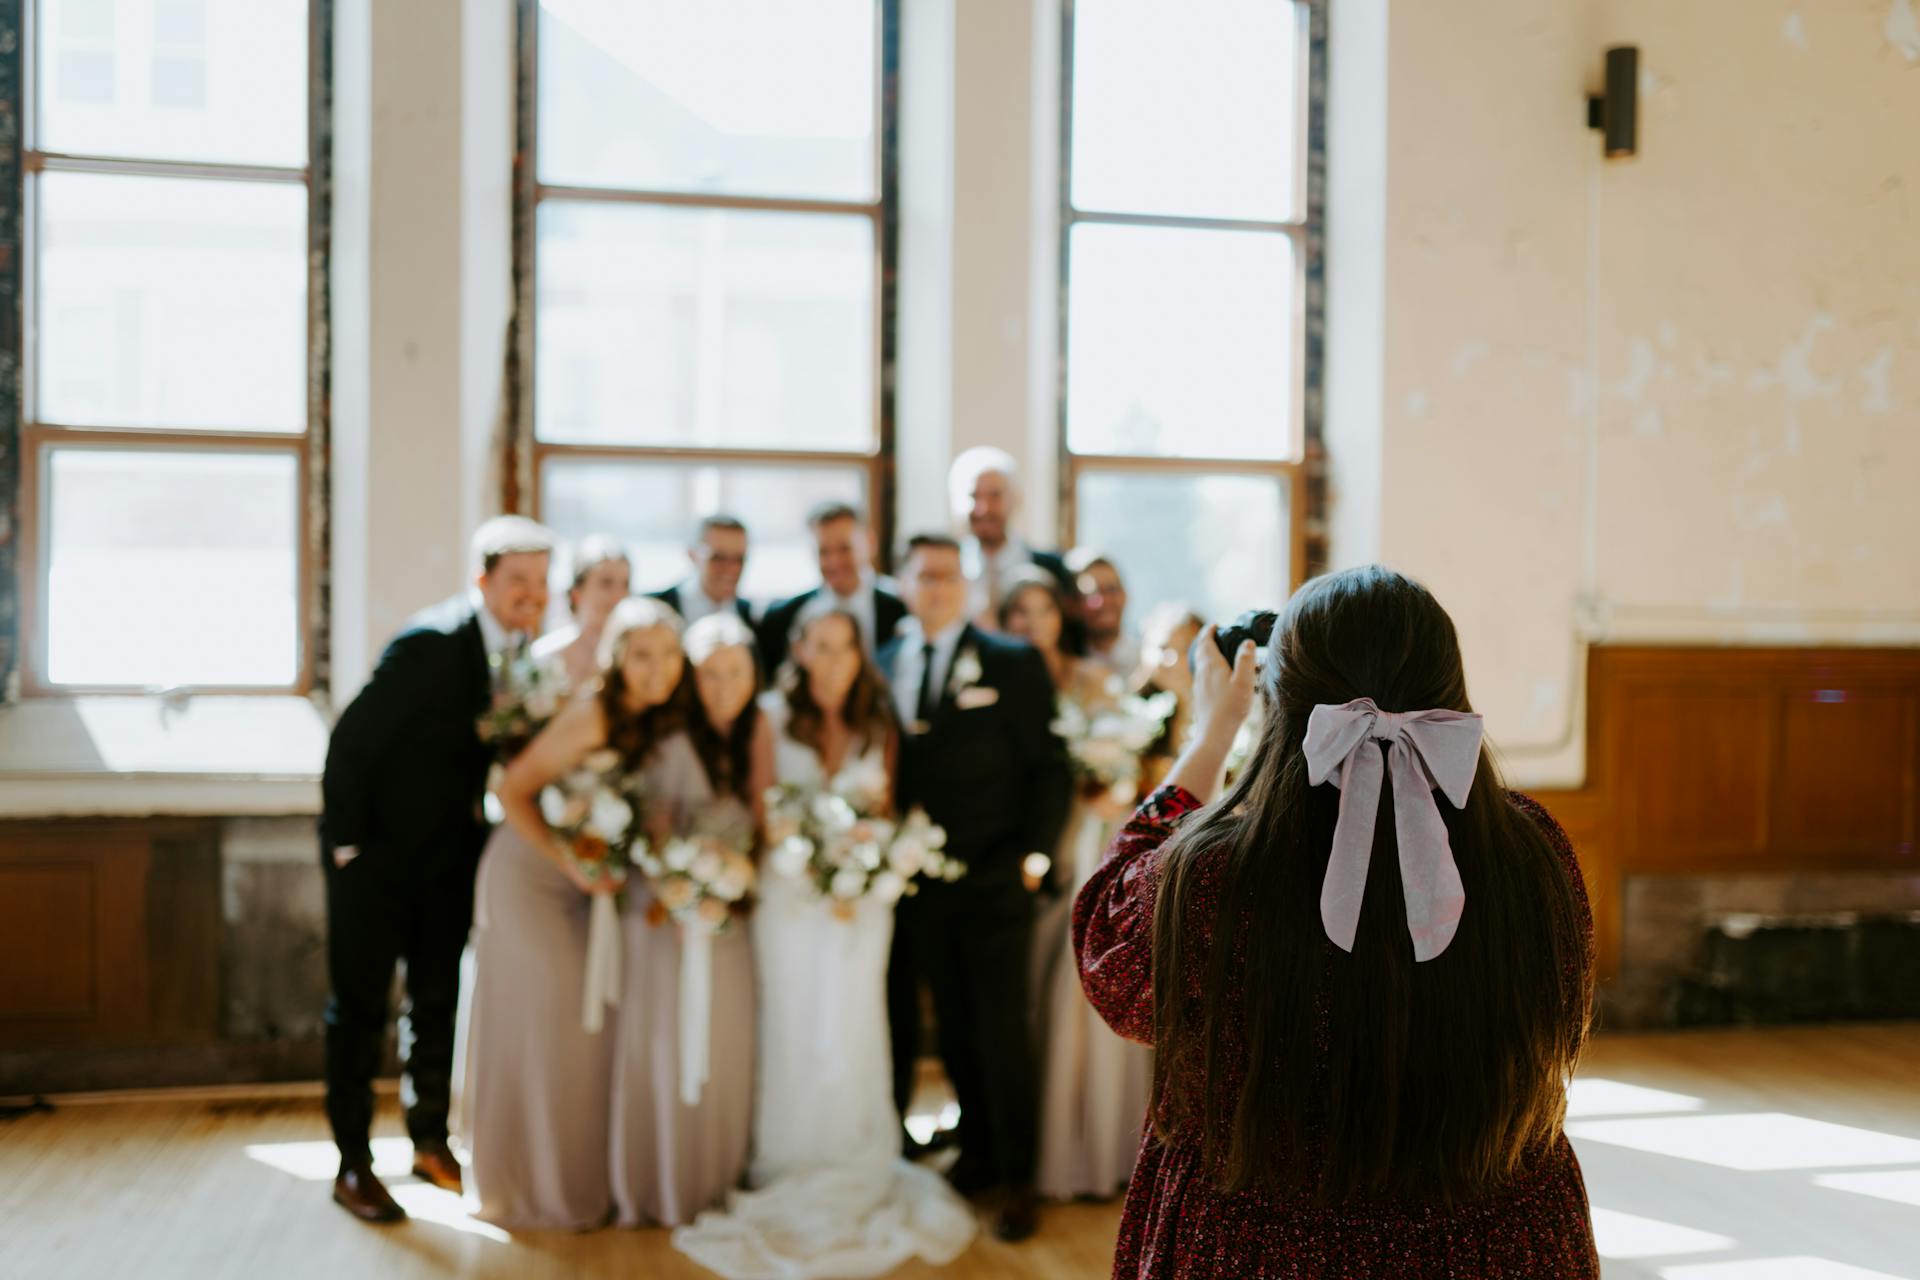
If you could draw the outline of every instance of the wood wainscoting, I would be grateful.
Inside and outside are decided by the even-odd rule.
[[[1613,977],[1620,965],[1623,887],[1629,874],[1920,870],[1916,849],[1916,804],[1920,797],[1920,649],[1840,649],[1596,647],[1589,656],[1587,784],[1583,789],[1534,793],[1564,825],[1579,852],[1593,900],[1601,978]]]
[[[96,1049],[207,1042],[218,1037],[220,1005],[221,892],[218,829],[214,823],[155,818],[145,821],[0,822],[0,1055],[25,1051]]]

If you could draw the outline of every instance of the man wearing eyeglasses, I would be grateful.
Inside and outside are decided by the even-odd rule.
[[[751,627],[754,621],[750,605],[738,597],[738,588],[747,559],[749,538],[745,524],[731,515],[717,514],[704,517],[697,528],[695,540],[688,552],[693,571],[681,583],[649,594],[673,607],[689,625],[709,615],[731,609]]]

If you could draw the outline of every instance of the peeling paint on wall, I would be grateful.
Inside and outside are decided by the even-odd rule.
[[[1861,411],[1870,414],[1889,414],[1897,407],[1891,389],[1891,377],[1894,355],[1892,346],[1882,348],[1860,371],[1860,376],[1865,385],[1860,404]]]
[[[1782,32],[1785,39],[1798,48],[1804,50],[1808,48],[1808,44],[1802,15],[1796,10],[1789,12],[1783,23]]]

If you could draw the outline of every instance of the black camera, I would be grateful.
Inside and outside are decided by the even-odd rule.
[[[1233,663],[1240,645],[1251,639],[1258,649],[1268,647],[1279,615],[1276,611],[1255,609],[1244,612],[1229,625],[1217,628],[1214,640],[1229,666]],[[1190,652],[1190,666],[1197,670],[1197,647],[1200,641],[1196,638],[1194,650]]]

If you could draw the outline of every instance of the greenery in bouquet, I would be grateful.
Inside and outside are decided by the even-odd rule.
[[[609,749],[591,753],[579,766],[542,789],[539,800],[542,816],[584,880],[595,882],[606,880],[623,883],[630,867],[648,853],[644,833],[645,796],[636,775],[619,771],[620,755]]]
[[[884,770],[864,765],[843,771],[824,789],[787,784],[773,788],[767,795],[770,860],[778,873],[806,881],[818,897],[831,903],[836,916],[849,920],[859,899],[870,896],[889,904],[917,892],[920,880],[954,882],[966,874],[965,864],[945,854],[946,832],[917,807],[899,822],[877,815],[886,795]]]

